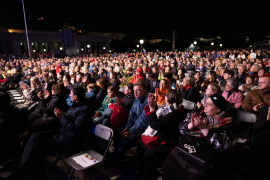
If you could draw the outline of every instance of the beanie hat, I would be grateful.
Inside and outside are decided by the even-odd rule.
[[[222,111],[226,110],[227,106],[227,102],[223,96],[219,94],[214,94],[210,96],[210,97],[212,101],[218,109]]]

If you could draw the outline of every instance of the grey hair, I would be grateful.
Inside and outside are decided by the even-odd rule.
[[[190,84],[191,84],[191,79],[192,78],[188,77],[183,78]]]
[[[234,90],[238,89],[238,81],[234,79],[228,79],[227,82],[229,82],[230,87]]]

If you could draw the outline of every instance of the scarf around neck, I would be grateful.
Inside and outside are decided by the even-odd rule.
[[[166,103],[165,103],[161,105],[156,112],[156,113],[158,120],[161,116],[165,116],[170,113],[176,110],[184,111],[184,107],[180,104],[174,103],[167,106],[166,107]]]
[[[229,123],[232,123],[233,121],[231,117],[228,117],[228,114],[224,111],[222,111],[222,112],[216,115],[203,117],[202,120],[206,120],[207,124],[207,127],[210,129],[215,130]],[[204,136],[200,129],[196,128],[194,130],[190,131],[189,130],[189,135],[197,137],[204,137]]]

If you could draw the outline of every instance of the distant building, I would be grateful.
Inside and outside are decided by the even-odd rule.
[[[53,53],[57,53],[60,51],[64,51],[62,32],[54,31],[40,31],[28,30],[29,41],[30,51],[32,53],[43,53],[48,52]],[[83,35],[72,33],[73,46],[67,48],[72,49],[78,49],[80,53],[106,53],[110,51],[109,40],[110,38],[106,36],[92,35]],[[8,32],[0,32],[0,54],[6,54],[11,53],[15,54],[28,52],[28,49],[26,37],[25,30],[13,29],[8,29]]]

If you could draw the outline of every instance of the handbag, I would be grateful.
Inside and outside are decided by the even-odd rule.
[[[179,156],[184,159],[188,163],[201,171],[206,172],[208,172],[212,170],[217,166],[219,158],[219,155],[218,150],[214,149],[208,141],[204,138],[200,138],[188,135],[184,137],[183,136],[180,142],[182,142],[181,144],[177,146],[177,151]]]
[[[110,123],[113,128],[125,127],[124,126],[126,125],[129,115],[129,114],[123,107],[115,105],[113,102],[109,107],[110,108],[111,108],[113,112],[112,113],[110,120]]]
[[[142,142],[144,143],[146,147],[150,148],[155,146],[158,145],[158,137],[156,136],[152,136],[154,137],[149,136],[141,135]]]

